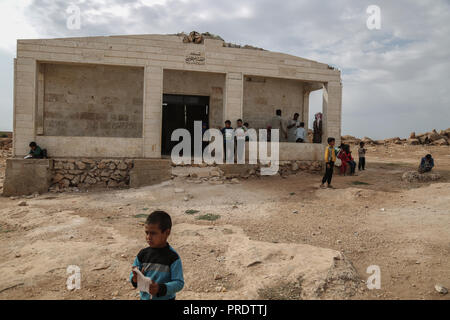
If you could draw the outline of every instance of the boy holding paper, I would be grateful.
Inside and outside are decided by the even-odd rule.
[[[148,290],[139,292],[141,300],[175,300],[176,292],[180,291],[184,285],[183,273],[181,259],[174,249],[170,246],[167,240],[171,230],[172,224],[170,216],[165,211],[153,211],[147,218],[145,225],[146,240],[150,247],[142,249],[138,254],[133,263],[132,268],[138,268],[143,275],[151,279]],[[132,270],[130,277],[130,281],[136,289],[138,286],[138,275],[136,271]]]

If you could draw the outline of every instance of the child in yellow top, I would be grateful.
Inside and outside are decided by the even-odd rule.
[[[325,151],[324,160],[326,165],[326,169],[325,174],[322,180],[320,187],[323,188],[325,187],[325,182],[327,182],[328,188],[333,188],[331,184],[331,181],[333,173],[334,164],[336,160],[336,150],[334,146],[335,146],[335,138],[329,137],[327,141],[328,145]]]

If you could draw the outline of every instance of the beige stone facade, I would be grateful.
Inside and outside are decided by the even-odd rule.
[[[253,129],[265,128],[265,124],[274,114],[276,109],[282,109],[284,118],[289,119],[297,111],[307,127],[309,117],[309,92],[323,88],[324,137],[333,136],[340,142],[342,88],[340,72],[324,64],[286,54],[260,50],[225,47],[223,40],[205,39],[203,43],[184,43],[181,35],[128,35],[120,36],[24,40],[18,40],[14,72],[14,130],[13,155],[19,157],[28,153],[29,141],[35,141],[47,150],[50,157],[161,158],[162,120],[163,94],[197,95],[209,97],[209,124],[212,129],[221,126],[227,118],[234,123],[239,117],[249,122]],[[288,152],[280,151],[285,156],[302,154],[302,160],[315,160],[322,151],[307,144],[283,145],[279,148],[290,148]]]

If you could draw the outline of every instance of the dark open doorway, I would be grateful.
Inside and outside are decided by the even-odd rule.
[[[190,132],[192,140],[194,137],[194,121],[200,121],[206,123],[208,129],[209,127],[209,96],[199,96],[164,94],[163,97],[162,132],[162,140],[161,151],[162,155],[170,155],[172,148],[179,142],[177,141],[172,142],[171,139],[172,132],[177,129],[182,128],[186,129]],[[192,141],[192,149],[193,147],[193,139]]]

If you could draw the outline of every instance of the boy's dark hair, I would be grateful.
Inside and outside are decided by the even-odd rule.
[[[329,144],[334,141],[335,141],[335,138],[331,137],[330,136],[327,140],[328,144]]]
[[[277,109],[276,111],[276,115],[282,116],[281,115],[281,109]]]
[[[304,122],[300,122],[300,127],[304,127],[305,123],[304,125]]]
[[[431,154],[427,154],[426,157],[428,160],[432,158]]]
[[[231,126],[231,121],[230,120],[226,120],[225,123],[226,124],[230,124]]]
[[[248,122],[245,122],[244,125],[246,127],[250,126],[249,125]]]
[[[360,143],[360,147],[363,147],[365,144],[362,140]]]
[[[346,144],[344,144],[343,148],[345,152],[350,153],[351,152],[350,147],[350,145]]]
[[[299,113],[294,113],[294,117],[297,116],[299,116]]]
[[[34,142],[30,142],[29,147],[36,147],[37,146],[36,142],[32,141]]]
[[[170,215],[164,211],[153,211],[147,218],[145,223],[148,224],[157,224],[159,225],[159,229],[163,232],[172,227],[172,223]]]
[[[242,119],[238,119],[237,122],[242,122]]]

